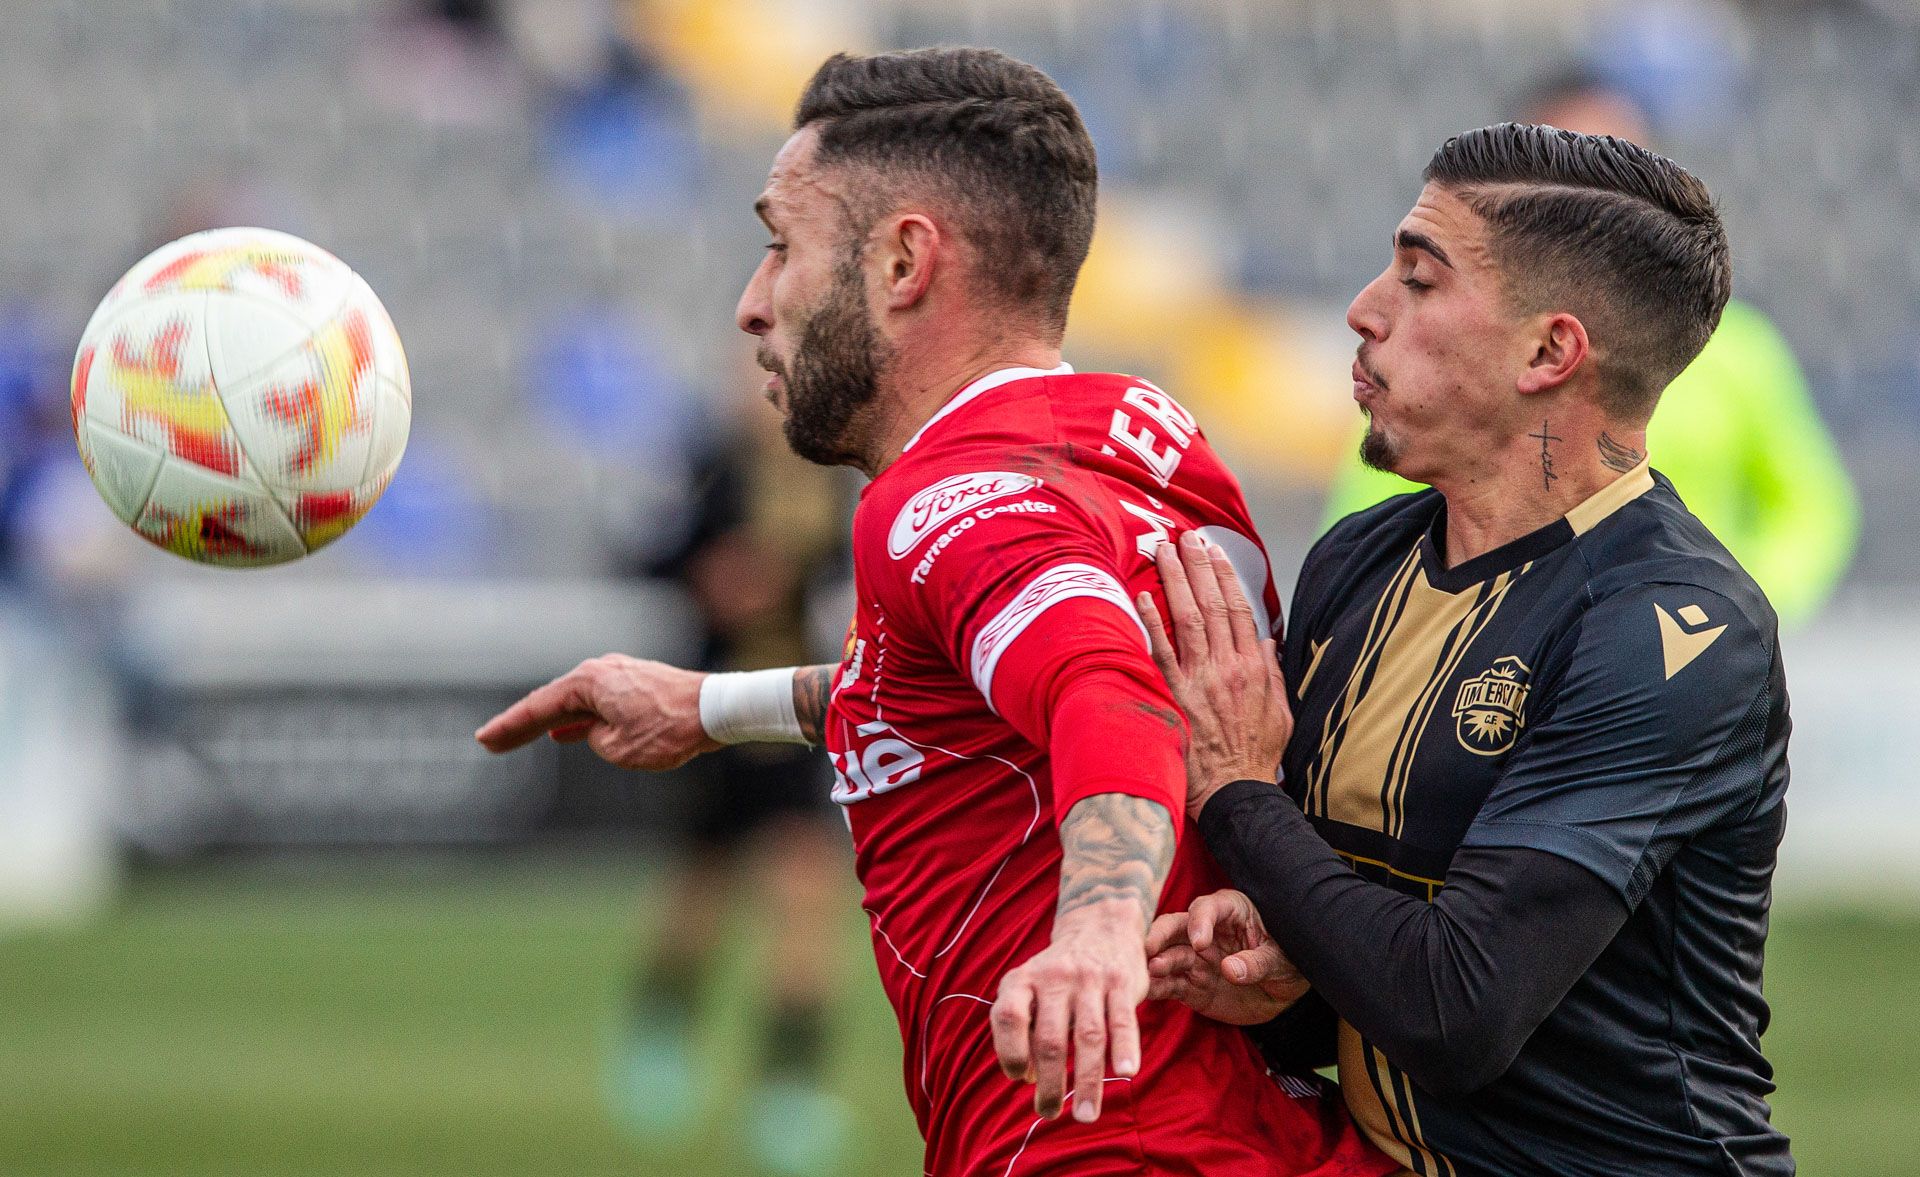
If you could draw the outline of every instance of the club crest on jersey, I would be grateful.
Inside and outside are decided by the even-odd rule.
[[[1530,669],[1515,655],[1498,658],[1484,673],[1461,683],[1452,711],[1456,721],[1458,742],[1469,751],[1484,756],[1498,755],[1511,748],[1524,724],[1524,708],[1529,689]]]
[[[973,507],[999,498],[1032,490],[1041,485],[1041,480],[1028,475],[1002,471],[991,471],[950,476],[929,486],[910,499],[901,509],[893,523],[888,538],[889,553],[895,561],[906,557],[930,533],[951,518]]]

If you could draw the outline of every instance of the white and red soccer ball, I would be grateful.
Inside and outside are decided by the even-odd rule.
[[[189,559],[226,566],[270,565],[301,558],[338,538],[366,513],[392,478],[404,450],[412,414],[406,358],[389,317],[370,287],[338,258],[294,236],[265,229],[233,228],[199,233],[164,246],[135,265],[110,291],[84,330],[71,379],[73,425],[81,457],[107,506],[148,541]]]

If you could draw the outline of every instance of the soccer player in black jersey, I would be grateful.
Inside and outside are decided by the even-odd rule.
[[[1155,990],[1254,1031],[1284,1070],[1337,1059],[1348,1104],[1374,1140],[1418,1175],[1782,1175],[1794,1172],[1787,1139],[1770,1125],[1761,972],[1772,872],[1785,818],[1787,699],[1772,610],[1760,590],[1649,464],[1643,432],[1662,389],[1704,345],[1730,292],[1728,242],[1704,185],[1672,162],[1618,139],[1510,124],[1459,135],[1433,156],[1419,201],[1394,234],[1392,265],[1352,303],[1355,397],[1370,419],[1366,460],[1432,487],[1345,518],[1312,548],[1301,573],[1277,674],[1222,556],[1193,538],[1161,552],[1179,658],[1147,605],[1158,657],[1192,721],[1189,811],[1238,886],[1155,922]],[[1313,992],[1288,1006],[1296,967]]]

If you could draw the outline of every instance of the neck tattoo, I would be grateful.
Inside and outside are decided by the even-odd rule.
[[[1543,419],[1542,430],[1526,436],[1540,440],[1541,445],[1540,452],[1541,469],[1543,480],[1543,489],[1550,490],[1552,485],[1559,477],[1554,469],[1554,461],[1550,449],[1550,443],[1564,440],[1550,432],[1548,420]]]
[[[1614,470],[1624,473],[1633,470],[1645,457],[1642,452],[1618,442],[1607,433],[1603,431],[1597,439],[1597,446],[1604,465]]]

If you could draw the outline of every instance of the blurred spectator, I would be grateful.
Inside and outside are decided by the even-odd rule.
[[[699,664],[711,670],[758,669],[838,656],[807,641],[809,605],[829,590],[841,567],[845,526],[836,473],[804,464],[784,448],[776,416],[761,404],[743,405],[736,419],[715,421],[642,322],[610,310],[578,312],[549,330],[533,356],[532,382],[540,413],[563,433],[590,467],[606,540],[625,575],[675,579],[686,588],[701,621]],[[723,937],[677,935],[678,929],[720,927],[746,888],[772,919],[767,979],[772,1008],[750,1098],[747,1143],[767,1172],[799,1175],[837,1173],[848,1128],[845,1109],[822,1087],[826,1007],[835,994],[838,938],[832,917],[845,868],[842,840],[826,816],[832,775],[821,751],[756,743],[702,757],[682,772],[683,854],[657,907],[672,915],[651,951],[638,954],[612,1092],[622,1121],[643,1138],[662,1143],[682,1138],[702,1117],[701,1095],[711,1088],[691,1040],[697,1002],[733,945]]]
[[[659,332],[646,319],[609,306],[572,310],[539,330],[531,349],[527,376],[537,417],[553,430],[568,462],[583,478],[578,491],[590,500],[601,542],[625,569],[651,566],[684,547],[696,522],[688,505],[694,459],[713,431],[710,409],[678,371]]]
[[[1758,309],[1737,300],[1729,302],[1718,329],[1698,358],[1665,391],[1647,431],[1652,465],[1670,478],[1689,508],[1715,533],[1767,593],[1783,624],[1794,625],[1818,613],[1852,560],[1859,529],[1859,505],[1852,482],[1811,397],[1800,368],[1777,330]],[[1575,71],[1538,88],[1523,108],[1528,119],[1587,133],[1613,134],[1645,144],[1650,134],[1636,101],[1595,74]],[[1331,487],[1326,524],[1395,494],[1421,489],[1414,483],[1364,466],[1353,451]]]
[[[1735,102],[1741,86],[1737,54],[1727,51],[1738,39],[1741,15],[1733,0],[1639,0],[1624,6],[1603,25],[1590,49],[1605,90],[1630,99],[1634,107],[1624,115],[1628,121],[1591,124],[1641,131],[1622,136],[1644,144],[1649,127],[1669,133],[1684,129],[1693,134],[1713,134],[1743,113]]]
[[[68,357],[39,312],[27,304],[16,304],[0,311],[0,591],[10,588],[34,599],[38,605],[70,618],[106,608],[122,578],[129,553],[119,523],[97,496],[79,458],[74,437],[66,376]],[[80,632],[97,632],[97,627],[83,623]]]
[[[393,577],[441,577],[474,575],[500,571],[501,552],[493,541],[497,521],[474,491],[469,477],[476,455],[464,455],[422,433],[416,424],[399,468],[375,505],[356,526],[328,549],[334,560],[347,560],[373,573]]]
[[[618,41],[610,46],[607,67],[582,88],[557,95],[547,123],[548,144],[557,172],[603,200],[635,209],[669,212],[687,207],[696,196],[700,150],[686,97],[673,77],[631,46]]]
[[[691,89],[703,134],[714,139],[756,138],[770,131],[785,131],[805,82],[826,56],[839,51],[862,52],[871,47],[872,26],[879,5],[859,0],[619,0],[626,25],[635,42],[670,63]],[[529,0],[533,2],[579,3],[583,0]]]
[[[38,478],[40,465],[52,456],[62,435],[71,438],[66,426],[64,407],[52,395],[60,386],[49,378],[50,359],[46,328],[31,309],[17,304],[0,311],[0,580],[16,582],[21,575],[19,526],[24,502]]]
[[[520,0],[505,7],[502,23],[520,57],[544,87],[543,140],[548,162],[557,176],[598,201],[632,211],[669,214],[687,207],[696,198],[701,152],[689,96],[673,70],[637,32],[626,5],[607,0]]]
[[[619,1091],[627,1121],[648,1136],[675,1137],[699,1114],[698,1095],[709,1087],[690,1051],[689,1030],[697,996],[724,961],[730,942],[723,937],[676,935],[678,929],[719,927],[743,887],[755,894],[772,921],[765,976],[772,1007],[747,1113],[748,1144],[761,1167],[772,1174],[837,1174],[848,1143],[847,1111],[823,1086],[827,1007],[834,997],[839,966],[835,920],[845,863],[842,841],[827,815],[831,773],[819,749],[757,743],[726,749],[690,764],[686,858],[659,907],[672,917],[651,955],[637,963]],[[808,599],[840,565],[844,526],[832,472],[803,464],[784,448],[771,413],[761,410],[748,422],[710,437],[693,468],[694,522],[682,547],[638,572],[679,578],[693,598],[703,623],[703,666],[713,670],[744,670],[823,660],[806,640]]]
[[[499,0],[406,0],[388,20],[372,27],[362,47],[359,68],[362,84],[371,95],[426,122],[478,126],[496,124],[510,115],[524,98],[525,84],[505,37]]]
[[[18,303],[0,309],[0,728],[8,733],[0,743],[0,933],[26,922],[77,919],[97,913],[111,897],[117,866],[109,816],[122,773],[117,685],[101,666],[105,615],[128,554],[122,527],[100,500],[78,456],[71,426],[65,352],[37,307]]]

